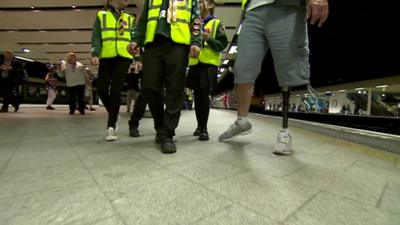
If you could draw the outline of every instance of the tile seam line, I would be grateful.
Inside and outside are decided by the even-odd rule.
[[[88,173],[92,179],[92,180],[99,189],[103,195],[103,196],[107,201],[109,205],[112,209],[117,217],[119,217],[123,223],[125,225],[129,225],[125,219],[112,203],[108,196],[106,194],[102,187],[101,187],[97,181],[94,176],[83,161],[79,155],[76,151],[74,146],[71,143],[67,137],[66,137],[64,132],[63,131],[63,136],[66,140],[68,144],[71,148],[72,150],[78,158],[79,161],[84,168]],[[58,121],[57,120],[57,124],[60,129],[61,130],[62,130],[60,125]]]
[[[2,178],[4,173],[6,170],[6,169],[14,156],[19,149],[21,145],[23,140],[26,136],[28,132],[28,131],[27,129],[19,142],[15,148],[12,154],[7,161],[3,167],[0,171],[0,178]]]

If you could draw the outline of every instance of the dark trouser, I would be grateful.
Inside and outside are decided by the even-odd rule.
[[[156,35],[154,42],[145,46],[143,78],[143,93],[150,108],[154,120],[157,133],[161,138],[172,138],[175,134],[175,130],[178,125],[184,98],[184,90],[186,73],[186,69],[188,64],[189,46],[177,44],[168,39]],[[165,102],[166,107],[164,111],[163,99]],[[165,98],[163,98],[164,89],[165,87]]]
[[[195,110],[196,117],[198,125],[198,127],[202,130],[207,130],[207,126],[210,109],[209,90],[208,88],[200,88],[194,90]]]
[[[132,60],[118,56],[119,57],[100,59],[99,71],[98,72],[97,88],[98,94],[106,109],[109,115],[108,119],[107,128],[111,127],[115,128],[119,112],[121,100],[120,99],[122,90],[130,64],[132,63]]]
[[[85,85],[78,85],[76,86],[68,87],[69,95],[69,108],[71,113],[73,113],[75,111],[76,107],[76,103],[78,103],[78,109],[80,113],[84,112],[85,108],[84,97]]]
[[[129,127],[130,129],[134,127],[138,128],[139,124],[139,121],[142,119],[145,112],[146,106],[147,104],[145,98],[143,94],[139,94],[139,95],[136,100],[134,107],[129,123]]]
[[[3,102],[2,109],[7,111],[10,103],[15,108],[19,106],[19,101],[17,91],[18,85],[16,85],[13,81],[8,78],[1,78],[1,94],[3,98]]]

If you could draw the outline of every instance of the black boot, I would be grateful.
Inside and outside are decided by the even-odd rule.
[[[201,141],[208,141],[209,139],[209,135],[206,129],[205,130],[201,130],[199,134],[199,138],[197,138]]]
[[[139,137],[140,136],[139,131],[137,127],[131,127],[129,130],[130,136],[133,137]]]
[[[173,140],[169,138],[163,138],[161,141],[161,152],[165,154],[172,154],[176,152],[176,146]]]
[[[196,128],[195,132],[194,130],[193,136],[199,136],[200,135],[200,131],[201,131],[199,127],[197,128]]]

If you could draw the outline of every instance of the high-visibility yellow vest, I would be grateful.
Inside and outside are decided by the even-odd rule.
[[[100,55],[100,58],[112,58],[118,56],[125,57],[123,58],[133,59],[133,56],[128,52],[127,48],[131,40],[131,29],[133,25],[134,21],[133,17],[126,13],[122,13],[121,17],[117,21],[111,10],[105,11],[99,11],[98,15],[101,25],[102,47]],[[123,27],[123,34],[120,28],[121,24]],[[122,22],[120,21],[122,18]]]
[[[189,66],[197,65],[200,62],[206,64],[208,64],[218,66],[220,65],[221,56],[220,52],[213,50],[205,40],[203,47],[202,45],[202,47],[198,58],[194,58],[190,57],[189,60]],[[219,19],[213,19],[209,21],[208,21],[204,28],[204,29],[209,30],[211,35],[210,37],[215,39],[216,37],[217,31],[219,26],[221,22]]]
[[[170,24],[171,32],[171,38],[173,42],[180,44],[191,45],[191,37],[190,28],[191,18],[192,0],[171,0],[175,2],[176,6],[174,14],[174,18],[172,19]],[[150,0],[149,3],[148,19],[146,32],[145,43],[146,44],[154,41],[157,25],[160,16],[167,17],[167,12],[165,12],[165,15],[160,15],[162,3],[163,0]]]

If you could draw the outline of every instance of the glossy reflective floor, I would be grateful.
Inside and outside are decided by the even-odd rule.
[[[212,110],[209,127],[211,138],[210,142],[200,142],[191,135],[195,127],[194,111],[184,111],[177,131],[178,153],[171,155],[162,155],[155,143],[151,119],[143,119],[140,129],[142,138],[129,138],[127,128],[128,114],[124,113],[118,141],[111,143],[104,143],[105,127],[105,114],[102,109],[85,116],[68,116],[66,108],[48,111],[35,107],[23,107],[20,113],[0,114],[0,225],[88,224],[105,225],[148,225],[167,224],[198,225],[279,225],[400,225],[400,156],[364,146],[332,138],[297,128],[292,129],[296,152],[291,156],[279,157],[272,154],[272,146],[280,124],[279,120],[252,114],[251,120],[254,126],[254,133],[240,137],[230,143],[217,143],[217,136],[228,127],[235,117],[234,111]]]

